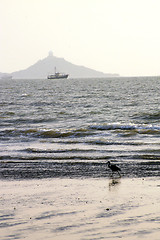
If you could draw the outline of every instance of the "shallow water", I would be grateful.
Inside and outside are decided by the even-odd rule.
[[[159,196],[160,190],[160,177],[144,178],[117,178],[107,179],[101,178],[75,179],[57,178],[29,180],[24,180],[20,181],[14,180],[10,181],[6,180],[0,180],[1,189],[0,206],[0,234],[2,240],[20,239],[35,240],[53,239],[58,240],[70,239],[81,240],[122,239],[128,240],[147,239],[159,240],[160,224],[160,209],[159,211],[160,200]]]
[[[122,171],[122,176],[136,176],[140,177],[151,176],[160,176],[160,86],[160,78],[156,77],[148,77],[146,78],[84,79],[52,80],[22,80],[0,81],[0,162],[1,166],[0,171],[0,179],[11,178],[19,179],[34,178],[63,177],[75,178],[84,177],[108,177],[110,173],[106,164],[108,160],[118,164]]]

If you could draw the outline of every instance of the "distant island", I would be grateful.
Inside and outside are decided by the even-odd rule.
[[[96,78],[115,77],[119,77],[119,74],[105,73],[88,68],[83,66],[79,66],[71,63],[62,58],[55,57],[51,51],[50,51],[48,56],[44,59],[40,60],[26,69],[10,73],[14,79],[46,79],[48,74],[50,74],[54,73],[54,71],[55,67],[56,67],[58,71],[68,73],[70,78]],[[8,73],[0,73],[0,78],[1,78]]]

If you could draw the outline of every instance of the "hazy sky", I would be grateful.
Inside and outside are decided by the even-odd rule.
[[[100,71],[112,73],[118,73],[125,76],[138,75],[160,75],[160,0],[0,0],[0,72],[10,72],[26,68],[37,61],[47,56],[49,51],[52,50],[55,56],[65,58],[66,60],[79,65],[83,65]]]

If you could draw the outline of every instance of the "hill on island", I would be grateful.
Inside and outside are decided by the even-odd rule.
[[[69,74],[70,79],[71,78],[79,78],[102,77],[116,77],[120,75],[116,74],[109,74],[94,70],[83,66],[79,66],[71,63],[62,58],[60,58],[53,56],[52,52],[49,52],[49,55],[45,58],[41,60],[40,60],[31,66],[26,69],[18,71],[11,73],[12,77],[16,79],[40,79],[47,78],[48,73],[49,74],[54,74],[55,68],[56,66],[57,71],[62,72]]]

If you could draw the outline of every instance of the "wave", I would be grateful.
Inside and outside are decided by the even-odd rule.
[[[6,114],[4,118],[6,120],[3,120],[3,125],[12,124],[32,124],[47,123],[56,121],[56,117],[50,118],[43,117],[39,118],[38,117],[32,118],[31,117],[27,118],[28,117],[24,118],[23,117],[19,118],[15,117],[16,118],[8,118],[8,114]]]
[[[134,134],[138,133],[141,134],[160,134],[160,126],[144,125],[128,124],[122,124],[116,123],[118,124],[114,123],[116,124],[112,124],[96,125],[91,125],[90,128],[91,129],[102,131],[107,130],[115,130],[128,131],[131,135]]]
[[[152,154],[137,154],[139,155],[134,155],[133,154],[132,159],[143,160],[160,160],[160,155]]]
[[[34,128],[32,129],[9,129],[0,131],[0,137],[4,137],[2,136],[9,137],[27,137],[44,138],[58,138],[75,137],[82,137],[92,135],[91,131],[90,131],[87,129],[81,129],[83,128],[78,129],[59,131],[61,130],[57,130],[39,129]]]
[[[160,118],[160,111],[155,111],[157,112],[148,112],[150,113],[146,112],[140,113],[134,115],[133,117],[135,118],[139,118],[145,120],[158,120],[159,122]]]
[[[57,153],[84,153],[97,152],[97,150],[93,149],[80,149],[76,148],[70,149],[65,149],[51,150],[52,149],[47,150],[31,148],[27,148],[27,149],[22,150],[23,152],[32,153],[43,153],[48,154],[52,153],[50,154]],[[21,150],[20,151],[21,153]]]
[[[12,162],[12,161],[17,163],[20,162],[26,162],[24,161],[30,162],[35,161],[33,162],[40,161],[44,162],[47,161],[47,162],[54,161],[59,161],[68,162],[73,161],[71,162],[80,161],[96,161],[110,159],[114,157],[108,155],[106,156],[84,156],[78,155],[66,156],[39,156],[35,155],[25,156],[14,156],[6,155],[4,156],[0,156],[1,163],[7,161],[8,163],[8,161]]]
[[[43,138],[47,139],[51,138],[64,139],[71,138],[69,139],[91,137],[96,137],[105,136],[103,131],[108,131],[110,135],[111,134],[118,134],[122,137],[131,137],[137,134],[152,135],[160,135],[160,127],[158,126],[146,125],[124,124],[108,124],[98,125],[94,124],[96,125],[92,125],[85,127],[87,128],[67,129],[56,130],[54,129],[42,129],[38,128],[24,129],[14,128],[16,129],[9,129],[1,130],[0,132],[0,136],[2,139],[19,138]],[[97,140],[96,141],[92,138],[91,143],[95,142],[95,144],[102,144],[100,145],[107,144],[115,144],[115,142],[99,141],[99,139]],[[99,132],[101,131],[102,133]]]
[[[90,127],[91,129],[102,130],[113,130],[117,129],[126,130],[135,130],[136,128],[136,126],[134,125],[128,125],[114,124],[106,124],[102,125],[91,125]]]
[[[122,142],[118,141],[114,140],[116,141],[111,141],[105,140],[107,141],[103,140],[87,140],[86,142],[87,144],[96,145],[101,145],[99,146],[103,145],[101,146],[105,145],[109,145],[122,146],[120,145],[125,146],[137,146],[146,145],[146,143],[142,142],[144,143],[140,142],[136,142],[132,141],[131,143],[131,141],[127,142],[121,141]]]

